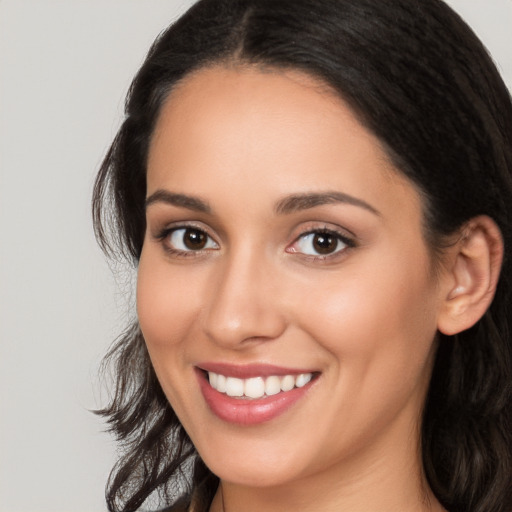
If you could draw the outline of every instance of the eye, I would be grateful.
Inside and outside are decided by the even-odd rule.
[[[167,244],[171,250],[181,252],[201,251],[202,250],[215,249],[219,248],[218,244],[204,231],[200,229],[191,227],[172,229],[167,235]]]
[[[319,230],[312,232],[306,233],[300,236],[288,250],[288,252],[301,253],[308,256],[326,257],[340,252],[349,247],[353,247],[354,243],[349,239],[336,232],[325,230]]]

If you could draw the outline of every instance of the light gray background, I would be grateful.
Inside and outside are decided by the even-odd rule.
[[[124,94],[149,45],[159,31],[187,7],[193,0],[4,0],[0,2],[0,512],[92,512],[104,510],[103,487],[115,453],[110,436],[101,433],[103,425],[89,410],[103,403],[97,376],[99,360],[130,314],[130,276],[116,283],[92,235],[89,203],[95,171],[121,120]],[[450,0],[450,4],[463,15],[492,52],[508,85],[512,84],[512,0]]]

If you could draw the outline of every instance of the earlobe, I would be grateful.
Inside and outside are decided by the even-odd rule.
[[[494,221],[486,216],[480,216],[472,219],[465,225],[460,238],[454,246],[450,249],[453,253],[449,259],[450,263],[446,273],[443,278],[442,295],[442,303],[438,318],[438,330],[444,334],[449,335],[456,334],[473,326],[484,314],[492,302],[498,281],[503,257],[503,241],[500,230]]]

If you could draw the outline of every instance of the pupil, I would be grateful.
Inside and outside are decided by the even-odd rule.
[[[318,253],[323,254],[327,254],[332,252],[336,249],[337,243],[337,238],[334,236],[327,233],[319,233],[314,236],[313,243],[315,249]]]
[[[184,243],[187,248],[195,250],[199,250],[203,248],[206,244],[207,239],[205,233],[199,230],[187,229],[185,235],[184,239]]]

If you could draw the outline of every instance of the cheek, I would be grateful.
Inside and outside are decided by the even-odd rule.
[[[139,322],[156,370],[161,358],[153,356],[161,356],[165,357],[165,353],[172,354],[180,345],[194,322],[195,314],[201,301],[196,289],[186,278],[186,274],[178,271],[172,272],[170,266],[161,258],[155,258],[143,250],[138,270],[137,285],[137,310]]]
[[[187,278],[186,273],[174,270],[161,258],[143,252],[139,266],[137,282],[137,310],[139,322],[154,370],[166,395],[174,410],[184,425],[193,424],[188,416],[190,398],[198,391],[190,385],[196,378],[183,378],[184,374],[193,377],[187,357],[187,347],[197,324],[197,312],[203,299],[197,292],[197,288]]]
[[[427,362],[436,331],[436,289],[428,270],[428,261],[423,254],[417,254],[413,251],[405,260],[392,253],[380,252],[378,260],[371,255],[345,271],[342,276],[325,279],[324,286],[311,287],[313,291],[308,301],[309,314],[303,316],[303,328],[332,354],[344,372],[358,373],[358,379],[364,379],[366,374],[379,376],[388,380],[398,373],[401,378],[416,378]]]
[[[321,412],[327,419],[319,428],[326,439],[339,439],[345,448],[355,450],[400,416],[402,411],[410,411],[410,418],[419,418],[430,378],[436,328],[435,292],[428,274],[417,265],[406,268],[388,263],[387,272],[382,272],[383,265],[365,265],[365,272],[345,272],[342,280],[329,279],[333,284],[324,283],[323,291],[319,288],[310,296],[308,316],[302,316],[302,327],[330,356],[325,375],[331,390],[330,408]],[[339,426],[339,418],[344,418],[343,427]],[[340,437],[340,428],[347,435]],[[345,446],[346,438],[351,441]]]

